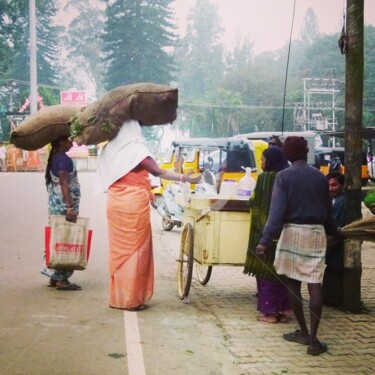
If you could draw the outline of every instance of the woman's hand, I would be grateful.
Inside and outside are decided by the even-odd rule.
[[[66,215],[66,220],[70,222],[74,222],[75,223],[77,219],[77,215],[73,207],[69,207],[71,208],[67,208]]]
[[[186,174],[183,174],[181,178],[181,182],[188,182],[194,184],[196,184],[200,182],[202,177],[202,174],[196,174],[196,172],[190,172]]]

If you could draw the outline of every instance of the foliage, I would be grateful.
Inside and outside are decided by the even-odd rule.
[[[224,48],[220,41],[220,37],[223,31],[218,13],[218,8],[208,0],[197,0],[194,8],[189,12],[186,36],[181,39],[176,51],[176,58],[179,68],[177,79],[180,95],[180,101],[183,107],[182,118],[178,125],[183,130],[190,129],[190,136],[219,136],[222,125],[217,122],[222,120],[222,109],[218,110],[216,106],[220,105],[220,90],[224,75],[225,68],[224,59]]]
[[[37,72],[38,82],[45,85],[54,85],[58,82],[59,58],[58,42],[61,31],[61,27],[54,26],[53,21],[57,11],[55,1],[45,0],[40,0],[36,2],[37,18]],[[7,74],[11,78],[23,81],[29,81],[30,74],[29,67],[29,52],[27,47],[29,44],[29,17],[28,13],[16,21],[22,25],[22,34],[19,42],[24,46],[16,51],[12,57],[12,65]]]
[[[373,189],[368,191],[363,200],[363,201],[366,206],[366,207],[370,207],[375,205],[375,189]]]
[[[311,45],[316,39],[319,35],[319,28],[316,15],[314,11],[311,7],[309,7],[306,12],[302,25],[303,25],[302,28],[301,32],[300,39],[304,45]]]
[[[105,16],[103,8],[97,0],[84,0],[78,1],[70,0],[64,10],[70,13],[78,13],[77,17],[73,18],[68,26],[63,40],[65,48],[67,51],[65,74],[69,77],[72,87],[80,87],[84,89],[89,82],[97,93],[103,93],[104,89],[102,81],[105,67],[102,61],[102,56],[100,52],[103,48],[101,37],[103,33]]]
[[[125,2],[120,0],[107,1],[106,18],[103,37],[102,35],[104,60],[106,67],[104,81],[106,89],[111,89],[117,86],[140,82],[152,82],[162,84],[169,84],[172,79],[172,75],[175,68],[173,58],[169,51],[175,43],[174,25],[172,21],[172,14],[169,6],[173,0],[154,0]]]
[[[21,48],[20,37],[22,33],[22,21],[19,21],[24,18],[27,13],[28,7],[28,1],[24,0],[14,1],[0,0],[0,78],[4,78],[11,65],[12,54]]]

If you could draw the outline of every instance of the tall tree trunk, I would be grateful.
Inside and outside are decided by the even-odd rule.
[[[363,48],[364,20],[363,14],[364,10],[364,0],[347,0],[347,22],[346,35],[347,39],[346,66],[345,113],[345,156],[346,178],[346,200],[345,219],[346,223],[350,223],[362,217],[361,212],[361,164],[362,142],[362,122],[363,88],[364,63]],[[343,303],[345,310],[352,312],[359,312],[361,309],[361,277],[362,270],[361,259],[361,245],[359,241],[346,241],[344,253],[344,279],[343,286],[344,288]]]

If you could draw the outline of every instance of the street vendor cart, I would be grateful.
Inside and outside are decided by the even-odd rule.
[[[242,200],[212,199],[197,197],[193,194],[179,201],[184,205],[184,224],[182,232],[177,276],[179,297],[183,300],[187,298],[190,290],[194,264],[198,280],[203,285],[207,284],[210,278],[213,266],[243,266],[245,262],[249,236],[250,218],[250,209],[247,201]]]

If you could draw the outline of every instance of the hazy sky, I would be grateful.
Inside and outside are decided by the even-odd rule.
[[[239,32],[254,42],[255,54],[265,51],[278,49],[288,42],[291,28],[294,0],[210,0],[219,6],[219,14],[222,20],[222,24],[225,29],[225,34],[222,39],[228,49],[234,44],[236,32]],[[306,11],[310,7],[314,8],[317,18],[320,32],[328,34],[336,33],[341,31],[343,19],[343,11],[346,6],[346,0],[296,0],[295,17],[293,31],[293,38],[298,38]],[[195,0],[176,0],[174,6],[181,34],[186,31],[186,16],[190,8],[195,5]],[[365,24],[375,25],[375,0],[365,0],[365,15],[364,13]]]

